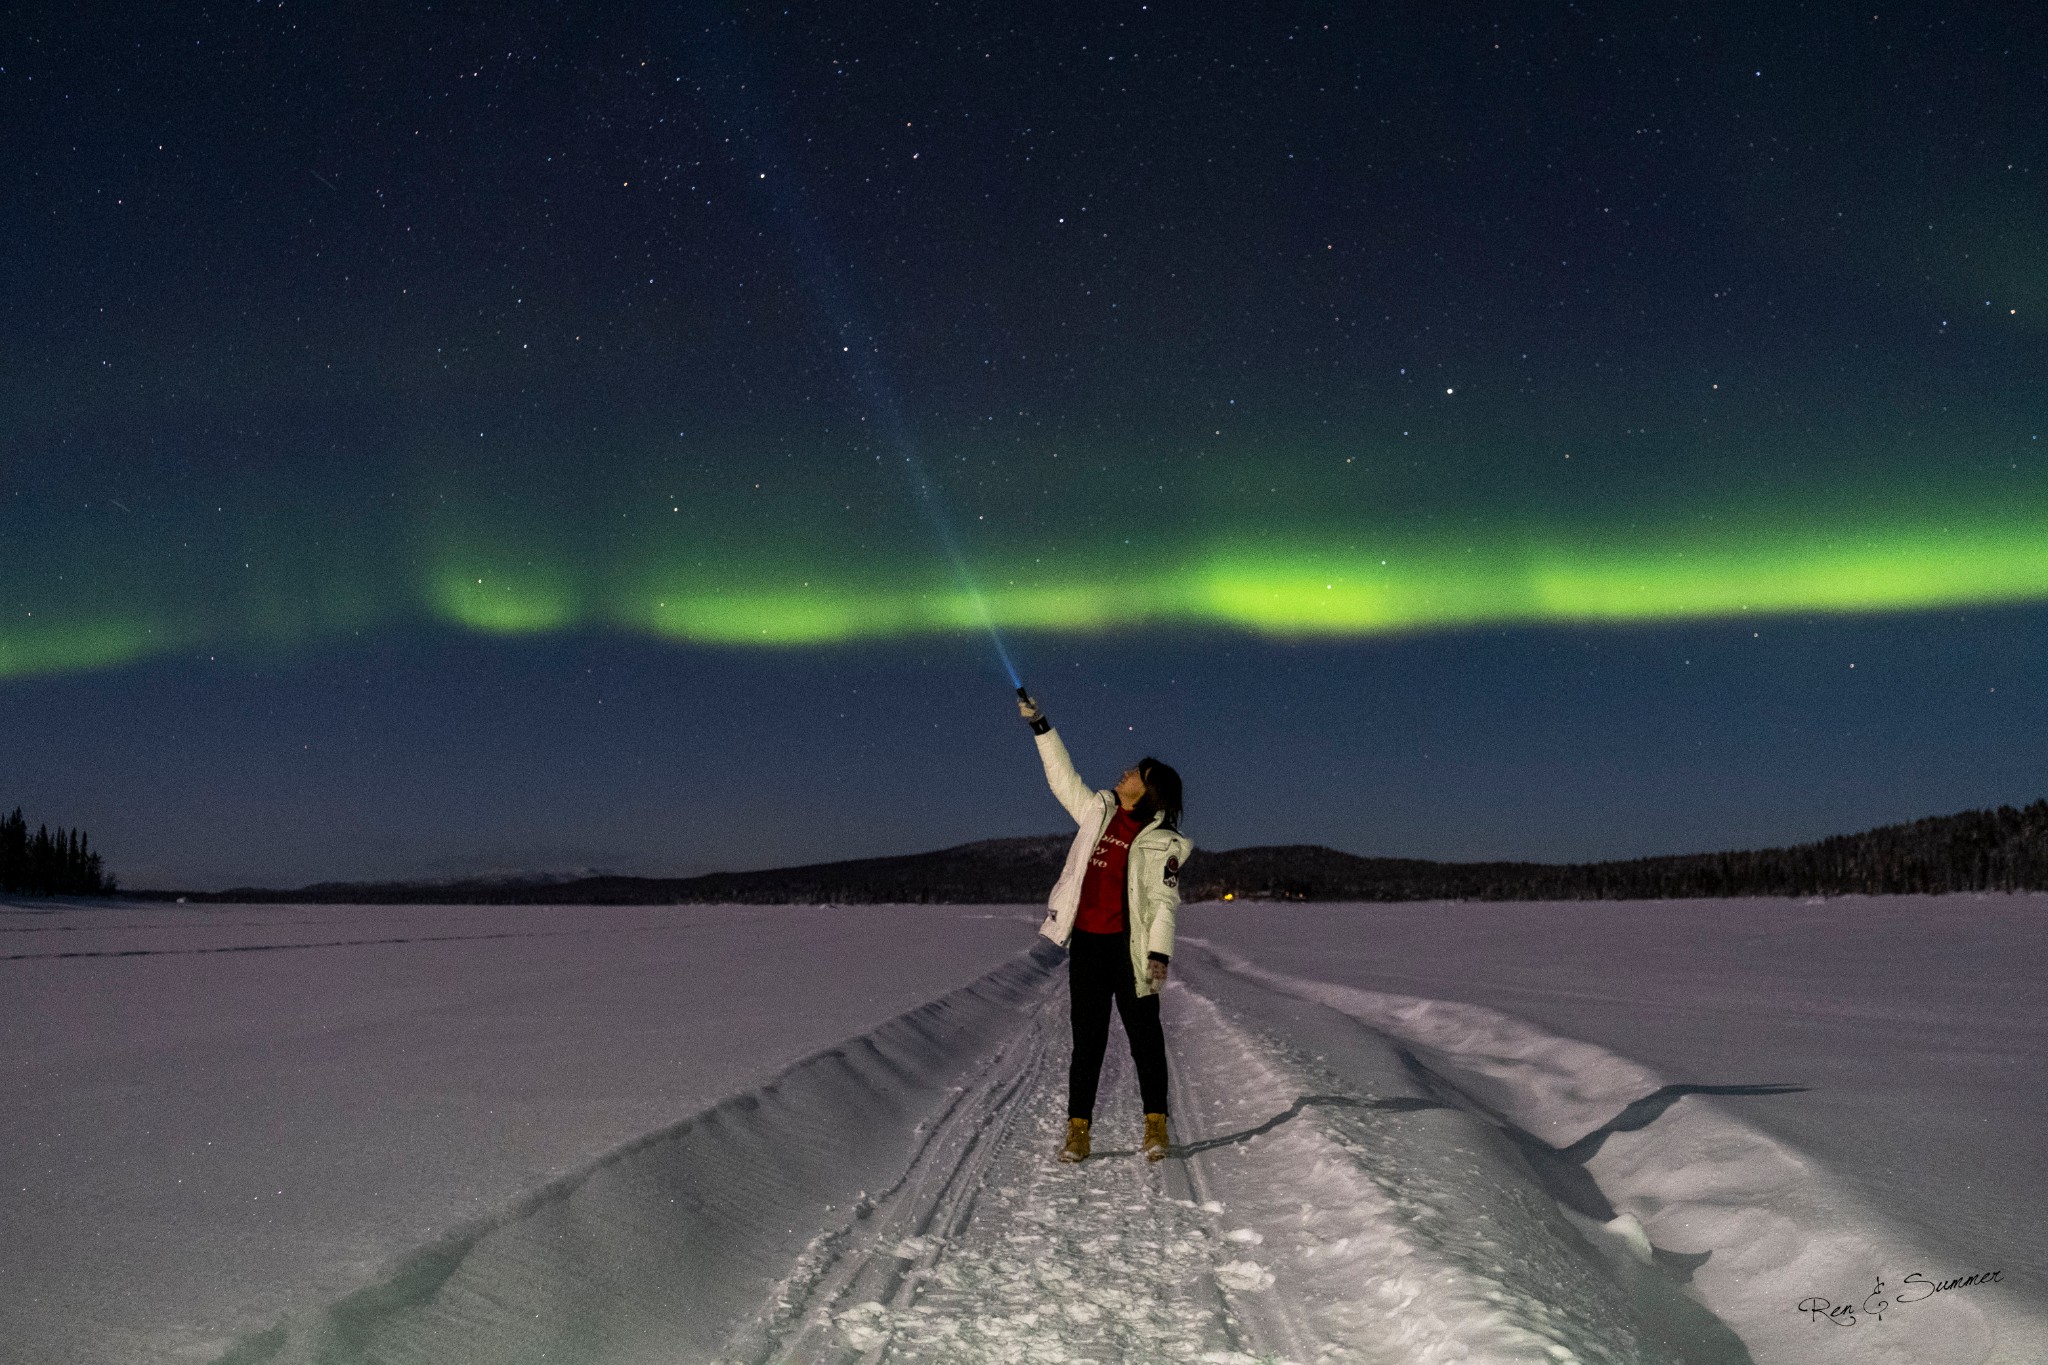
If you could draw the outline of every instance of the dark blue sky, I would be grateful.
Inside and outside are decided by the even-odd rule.
[[[1371,854],[1564,859],[1768,844],[2039,795],[2048,294],[2041,14],[1956,5],[1840,9],[1122,6],[581,6],[22,10],[0,53],[0,236],[0,612],[6,803],[89,831],[126,883],[196,885],[585,867],[676,873],[898,851],[1057,827],[980,617],[995,621],[1092,777],[1154,752],[1184,769],[1197,844],[1320,842]]]
[[[505,643],[423,634],[263,663],[159,661],[93,675],[12,683],[13,771],[33,778],[34,809],[98,831],[132,883],[199,885],[584,866],[673,873],[905,851],[991,836],[1051,832],[1061,824],[999,675],[974,640],[787,654],[697,650],[599,635]],[[2039,798],[2048,764],[2040,657],[2048,613],[2026,609],[1980,614],[1761,623],[1601,630],[1471,631],[1389,640],[1270,645],[1226,634],[1025,639],[1021,659],[1088,777],[1105,783],[1142,752],[1169,757],[1188,780],[1188,829],[1210,847],[1301,841],[1402,857],[1563,859],[1772,844],[1966,807]]]

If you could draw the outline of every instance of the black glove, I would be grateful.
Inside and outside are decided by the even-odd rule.
[[[1037,935],[1028,955],[1035,964],[1047,970],[1054,969],[1066,956],[1066,950],[1041,935]]]

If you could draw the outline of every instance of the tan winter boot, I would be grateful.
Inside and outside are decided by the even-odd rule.
[[[1077,1163],[1085,1160],[1090,1154],[1090,1120],[1082,1118],[1069,1118],[1065,1143],[1059,1154],[1059,1161],[1067,1163]]]
[[[1163,1113],[1147,1113],[1144,1118],[1143,1152],[1148,1161],[1159,1161],[1170,1154],[1170,1144],[1167,1128],[1167,1115]]]

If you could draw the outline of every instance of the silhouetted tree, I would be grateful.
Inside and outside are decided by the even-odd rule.
[[[114,880],[105,875],[102,858],[91,850],[88,836],[81,829],[59,829],[53,833],[43,825],[30,837],[23,812],[18,807],[0,823],[0,891],[41,895],[102,893],[115,889]]]

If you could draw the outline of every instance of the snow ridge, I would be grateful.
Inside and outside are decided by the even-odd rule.
[[[531,1363],[717,1360],[824,1229],[857,1224],[904,1174],[907,1162],[994,1066],[1056,982],[1044,967],[1021,955],[977,981],[793,1065],[763,1086],[639,1139],[402,1259],[376,1282],[334,1304],[291,1318],[235,1344],[216,1365],[402,1365],[520,1365]]]
[[[1956,1295],[1937,1312],[1893,1311],[1872,1331],[1824,1330],[1795,1307],[1807,1295],[1852,1296],[1914,1268],[1942,1264],[1810,1158],[1729,1112],[1724,1096],[1766,1096],[1793,1086],[1672,1084],[1637,1062],[1486,1006],[1381,993],[1274,973],[1198,939],[1182,938],[1182,958],[1203,957],[1229,978],[1260,985],[1277,995],[1326,1007],[1398,1042],[1404,1066],[1423,1089],[1495,1126],[1572,1223],[1637,1295],[1643,1320],[1686,1343],[1721,1331],[1728,1359],[1787,1365],[1856,1365],[1886,1359],[1909,1365],[2025,1365],[2048,1357],[2048,1317],[2013,1294]],[[1716,1316],[1687,1312],[1695,1301]]]
[[[1229,1209],[1273,1287],[1243,1303],[1248,1334],[1282,1359],[1402,1365],[1448,1362],[1554,1362],[1558,1365],[1719,1365],[1745,1358],[1725,1351],[1727,1334],[1699,1309],[1683,1334],[1651,1318],[1599,1254],[1574,1232],[1487,1126],[1430,1096],[1402,1067],[1392,1044],[1347,1018],[1224,972],[1184,939],[1179,956],[1185,1006],[1173,1036],[1190,1063],[1175,1073],[1184,1103],[1214,1136],[1189,1144],[1212,1200]]]

